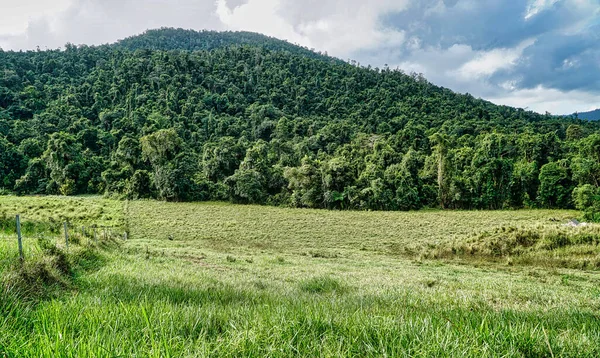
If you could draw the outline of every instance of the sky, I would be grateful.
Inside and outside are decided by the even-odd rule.
[[[398,68],[406,72],[422,73],[432,83],[489,100],[495,103],[530,109],[542,113],[565,114],[600,108],[600,0],[234,0],[0,0],[0,49],[9,50],[59,48],[68,42],[75,44],[100,44],[113,42],[151,28],[176,27],[195,29],[254,31],[279,38],[347,60],[354,60],[363,65]]]

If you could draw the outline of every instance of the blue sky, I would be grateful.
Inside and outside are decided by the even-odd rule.
[[[384,66],[422,73],[433,83],[503,104],[558,114],[600,108],[600,0],[292,0],[53,0],[22,0],[15,2],[2,1],[0,5],[0,47],[5,49],[58,48],[67,42],[94,44],[107,43],[152,28],[167,26],[200,29],[256,31],[316,49],[344,59],[353,59],[365,65]]]

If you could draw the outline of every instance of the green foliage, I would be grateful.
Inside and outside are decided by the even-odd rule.
[[[144,170],[137,170],[133,175],[130,180],[128,184],[127,191],[127,196],[132,199],[148,198],[152,196],[151,184],[151,180],[148,171]]]
[[[545,207],[550,208],[563,207],[561,208],[569,207],[571,203],[571,194],[573,190],[573,187],[568,170],[568,167],[565,166],[565,162],[550,162],[541,167],[539,177],[540,183],[538,195],[538,201]]]
[[[0,187],[5,188],[11,188],[19,176],[23,174],[25,163],[23,155],[14,144],[10,142],[0,134]]]
[[[585,218],[586,220],[595,221],[599,221],[600,219],[599,215],[600,213],[600,189],[589,184],[586,184],[581,186],[576,187],[573,191],[573,200],[576,208],[584,212]]]
[[[0,52],[0,171],[0,188],[23,194],[105,194],[133,198],[152,197],[170,201],[215,200],[316,208],[378,210],[412,210],[427,207],[463,209],[491,209],[533,207],[570,207],[573,186],[589,184],[600,188],[600,123],[540,114],[494,104],[432,85],[420,75],[347,63],[279,40],[245,32],[199,32],[176,29],[158,29],[105,46],[69,46],[63,51]]]
[[[237,46],[248,46],[259,47],[274,51],[284,51],[303,56],[338,62],[342,61],[329,57],[326,54],[316,53],[308,49],[291,44],[288,42],[256,33],[240,31],[236,31],[218,32],[206,30],[199,31],[170,28],[160,28],[162,29],[147,30],[143,34],[129,37],[119,41],[112,47],[134,50],[160,50],[167,51],[171,50],[198,51],[208,51],[224,47]]]
[[[226,185],[230,188],[230,192],[229,196],[236,202],[243,203],[264,203],[267,194],[264,189],[264,184],[265,178],[257,171],[253,169],[240,169],[235,172],[235,174],[227,178],[224,183]]]

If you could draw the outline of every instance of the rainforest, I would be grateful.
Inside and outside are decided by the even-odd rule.
[[[387,67],[377,68],[335,58],[272,38],[247,32],[216,32],[162,28],[103,46],[67,45],[62,50],[0,51],[0,189],[3,193],[76,195],[100,194],[116,198],[153,198],[169,201],[224,201],[292,207],[369,210],[414,210],[424,208],[467,209],[546,208],[581,208],[594,216],[600,182],[600,126],[598,122],[538,113],[496,104],[434,85],[421,75]]]

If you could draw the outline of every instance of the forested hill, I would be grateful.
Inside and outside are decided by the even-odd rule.
[[[306,48],[294,45],[286,41],[256,33],[239,31],[235,32],[230,31],[224,32],[211,31],[207,30],[200,31],[170,28],[163,28],[148,30],[140,35],[135,35],[119,41],[111,46],[131,50],[145,49],[170,51],[168,50],[200,51],[204,50],[208,51],[220,48],[235,46],[248,46],[261,47],[269,50],[278,51],[286,51],[298,55],[319,59],[337,62],[341,62],[341,60],[319,53],[310,50]]]
[[[237,202],[324,208],[406,210],[425,206],[450,208],[573,207],[573,188],[580,187],[575,198],[596,193],[600,180],[600,135],[598,123],[544,115],[494,104],[432,85],[422,77],[388,69],[365,68],[339,61],[324,61],[322,55],[304,56],[306,49],[286,50],[247,40],[244,34],[199,32],[186,41],[165,35],[175,30],[165,29],[125,40],[116,45],[93,47],[68,45],[64,51],[0,52],[0,187],[21,194],[73,194],[96,193],[134,198],[153,197],[168,200],[229,200]],[[180,47],[197,51],[163,51]]]

